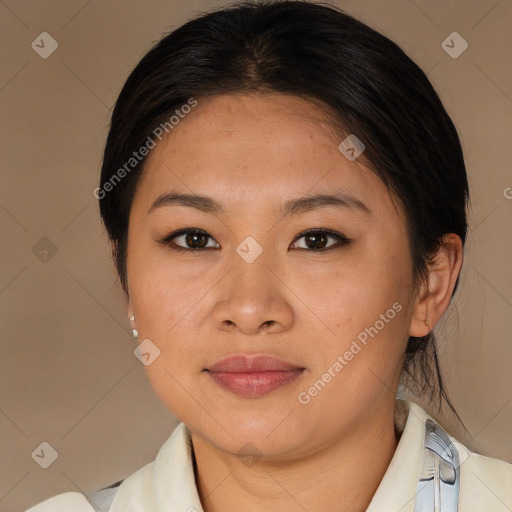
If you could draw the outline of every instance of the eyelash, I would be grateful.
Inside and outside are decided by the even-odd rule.
[[[173,250],[180,252],[200,252],[211,249],[216,249],[211,247],[201,248],[187,248],[179,246],[170,242],[175,238],[182,235],[191,234],[203,234],[213,240],[213,238],[204,231],[196,228],[185,228],[172,232],[159,241],[159,243],[168,246]],[[323,249],[319,249],[299,248],[299,250],[304,250],[310,252],[323,252],[350,244],[352,240],[339,233],[329,230],[318,228],[314,228],[309,230],[302,232],[294,239],[294,243],[305,236],[313,234],[323,234],[335,238],[338,243]]]

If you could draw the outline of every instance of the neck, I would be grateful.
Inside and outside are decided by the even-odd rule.
[[[379,411],[357,427],[352,434],[348,434],[308,457],[291,460],[269,461],[263,458],[250,467],[243,464],[237,456],[221,450],[200,437],[192,434],[197,488],[204,512],[227,512],[242,510],[249,512],[282,510],[293,511],[342,510],[346,512],[362,512],[366,510],[382,479],[396,450],[400,434],[395,430],[394,409],[387,404],[385,412]]]

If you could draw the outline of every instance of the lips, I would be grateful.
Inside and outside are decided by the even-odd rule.
[[[292,382],[301,376],[305,369],[271,356],[256,356],[238,355],[223,359],[205,370],[215,383],[235,394],[247,398],[254,398],[263,396],[280,387]]]
[[[245,373],[254,372],[277,371],[283,371],[304,369],[280,359],[271,356],[259,355],[255,356],[243,355],[236,355],[225,358],[219,361],[207,369],[208,371],[217,372],[241,372]]]

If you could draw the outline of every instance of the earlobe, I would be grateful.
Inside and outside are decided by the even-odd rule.
[[[428,275],[421,287],[414,307],[408,336],[419,337],[427,336],[434,327],[447,309],[451,300],[454,288],[462,266],[463,258],[463,248],[461,239],[458,235],[451,233],[445,235],[441,244],[428,270]]]
[[[429,276],[426,277],[420,287],[414,307],[409,328],[409,336],[414,337],[423,337],[429,334],[431,330],[428,311],[429,289]]]

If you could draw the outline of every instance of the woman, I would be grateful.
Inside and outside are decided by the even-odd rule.
[[[51,510],[169,511],[294,510],[393,511],[510,511],[512,507],[512,465],[473,453],[451,436],[416,403],[395,398],[401,381],[414,390],[426,390],[451,404],[443,388],[432,331],[448,307],[457,286],[467,228],[468,183],[457,131],[424,73],[392,41],[335,8],[305,1],[243,3],[198,17],[166,36],[143,58],[127,80],[115,106],[105,151],[100,185],[95,192],[127,301],[129,321],[139,342],[137,354],[158,397],[181,422],[152,462],[126,478],[120,485],[88,497],[68,492],[34,507],[31,512]]]

